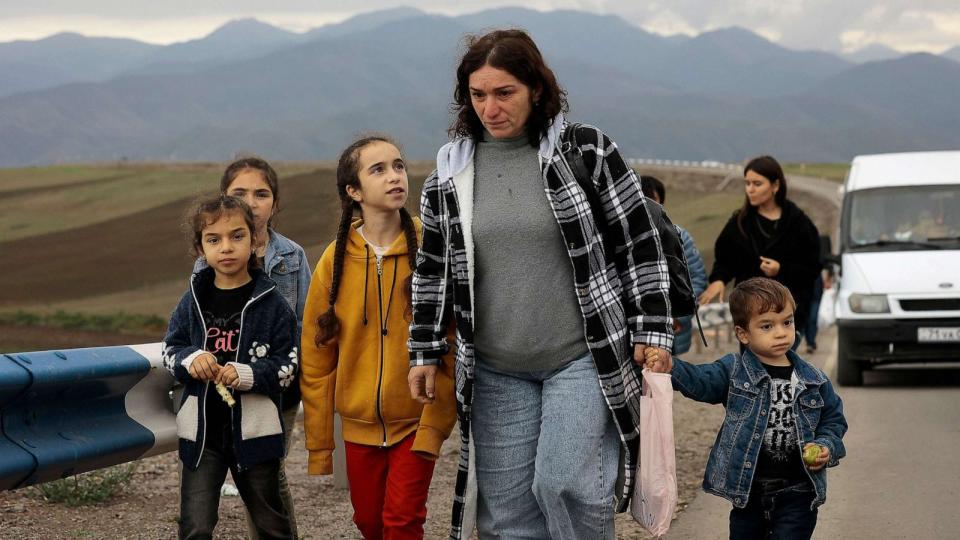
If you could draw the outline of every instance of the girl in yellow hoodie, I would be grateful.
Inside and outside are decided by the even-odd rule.
[[[419,220],[413,219],[404,207],[409,192],[405,162],[395,144],[385,137],[373,136],[357,140],[341,154],[337,170],[337,189],[342,208],[336,241],[326,248],[312,277],[304,311],[301,384],[309,475],[332,474],[333,412],[341,414],[354,523],[366,539],[422,539],[428,491],[436,459],[456,420],[452,362],[446,361],[437,382],[434,402],[424,405],[411,399],[407,383],[411,280],[418,246]],[[354,210],[358,210],[362,219],[353,221]]]

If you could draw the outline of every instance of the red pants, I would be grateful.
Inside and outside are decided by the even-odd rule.
[[[410,452],[416,434],[411,434],[396,445],[385,448],[345,442],[345,452],[351,500],[354,510],[353,520],[366,540],[390,540],[423,539],[423,526],[427,515],[426,502],[435,463]]]

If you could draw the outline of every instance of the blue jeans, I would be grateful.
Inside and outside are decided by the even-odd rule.
[[[544,372],[506,373],[485,368],[481,358],[477,364],[472,414],[472,423],[478,491],[477,527],[480,539],[614,539],[614,490],[619,468],[619,437],[602,393],[592,357],[588,354],[559,370]]]
[[[790,485],[782,482],[755,483],[751,486],[751,490],[747,506],[742,509],[734,508],[730,514],[730,540],[806,540],[811,538],[817,522],[817,509],[810,509],[815,496],[812,486],[807,482]]]
[[[262,539],[287,539],[294,538],[291,533],[289,520],[280,493],[279,478],[280,460],[274,460],[258,464],[242,471],[238,469],[230,448],[223,449],[207,447],[203,451],[199,466],[195,471],[183,465],[181,475],[179,539],[211,539],[217,522],[221,487],[229,470],[247,510],[253,521],[258,537]]]
[[[818,315],[823,293],[823,283],[822,276],[818,275],[814,285],[814,290],[807,321],[797,321],[797,323],[805,325],[802,328],[808,347],[816,348],[816,338],[818,331]]]

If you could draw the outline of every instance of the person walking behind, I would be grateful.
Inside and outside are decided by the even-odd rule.
[[[781,283],[789,289],[796,303],[796,321],[806,321],[809,312],[814,281],[821,270],[819,234],[815,225],[799,207],[787,198],[787,182],[780,164],[772,156],[760,156],[749,161],[744,169],[745,199],[742,207],[733,213],[715,242],[715,261],[709,276],[710,283],[699,299],[701,306],[715,299],[723,300],[725,283],[733,280],[736,284],[752,277],[768,277]]]
[[[678,231],[681,242],[694,295],[698,298],[707,287],[707,278],[705,266],[700,253],[696,246],[693,238],[687,230],[679,225],[675,225]],[[693,315],[675,319],[673,328],[675,333],[672,354],[676,356],[687,353],[691,347],[693,332]],[[665,204],[666,189],[662,181],[655,177],[643,174],[640,178],[644,195],[648,198],[661,205]]]

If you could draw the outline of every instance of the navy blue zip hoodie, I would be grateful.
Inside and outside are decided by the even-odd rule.
[[[280,409],[282,391],[293,382],[298,366],[297,319],[289,305],[278,292],[275,283],[260,270],[253,270],[251,276],[255,282],[254,291],[243,309],[236,358],[227,365],[234,365],[240,378],[240,385],[233,392],[237,404],[231,410],[234,453],[240,470],[255,464],[284,457],[283,430]],[[162,347],[164,365],[185,388],[177,417],[180,460],[193,471],[198,467],[206,439],[206,399],[221,399],[212,384],[195,379],[189,375],[189,366],[204,350],[207,332],[198,299],[213,285],[215,273],[211,267],[191,275],[190,289],[185,293],[171,316],[168,330]]]

